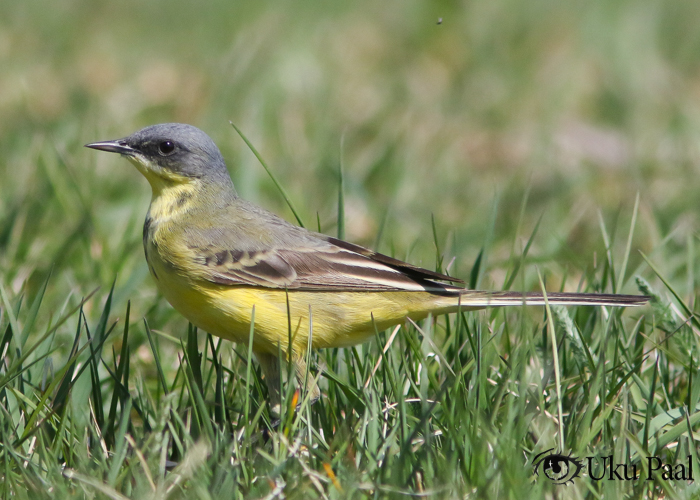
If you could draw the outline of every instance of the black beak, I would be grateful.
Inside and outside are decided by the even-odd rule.
[[[104,141],[87,144],[84,146],[86,147],[98,150],[110,152],[119,153],[123,155],[132,156],[136,154],[138,151],[132,148],[122,139],[118,140]]]

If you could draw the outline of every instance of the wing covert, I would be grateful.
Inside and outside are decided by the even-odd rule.
[[[345,248],[335,244],[335,240],[319,246],[309,247],[243,251],[239,250],[197,251],[205,279],[216,283],[233,286],[242,285],[292,289],[317,290],[387,291],[392,290],[448,292],[460,291],[461,287],[439,283],[434,279],[460,281],[453,278],[419,268],[395,259],[350,244]],[[355,248],[365,250],[368,255],[355,252]],[[386,263],[373,256],[383,257]]]

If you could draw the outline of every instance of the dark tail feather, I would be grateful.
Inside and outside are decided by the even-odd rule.
[[[591,293],[560,293],[554,292],[546,294],[546,301],[544,295],[539,292],[489,292],[470,290],[466,290],[460,294],[460,306],[469,307],[492,307],[526,305],[543,305],[547,302],[551,305],[566,305],[570,306],[579,305],[623,307],[630,307],[641,306],[647,303],[651,298],[650,296],[638,295],[605,294]]]

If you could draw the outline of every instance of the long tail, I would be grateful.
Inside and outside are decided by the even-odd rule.
[[[547,301],[551,305],[563,305],[572,306],[579,305],[598,306],[631,307],[641,306],[647,303],[652,297],[641,295],[599,294],[595,293],[547,293],[546,298],[541,292],[490,292],[471,290],[466,290],[460,294],[460,306],[471,308],[526,305],[531,306],[545,305]]]

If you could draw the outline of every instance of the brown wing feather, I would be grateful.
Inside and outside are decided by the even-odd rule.
[[[361,255],[394,268],[401,270],[407,274],[419,278],[446,281],[456,283],[464,283],[463,280],[439,273],[415,266],[405,262],[357,245],[332,237],[327,237],[328,242],[341,248]]]
[[[206,279],[216,283],[228,285],[242,285],[311,290],[336,290],[379,291],[393,290],[430,291],[438,293],[458,293],[462,288],[435,282],[434,278],[455,281],[459,280],[418,268],[389,257],[380,256],[391,261],[393,265],[353,251],[355,246],[349,244],[347,249],[331,242],[325,247],[290,249],[273,249],[262,251],[197,251],[200,261],[204,266]],[[367,252],[371,251],[357,247]]]

